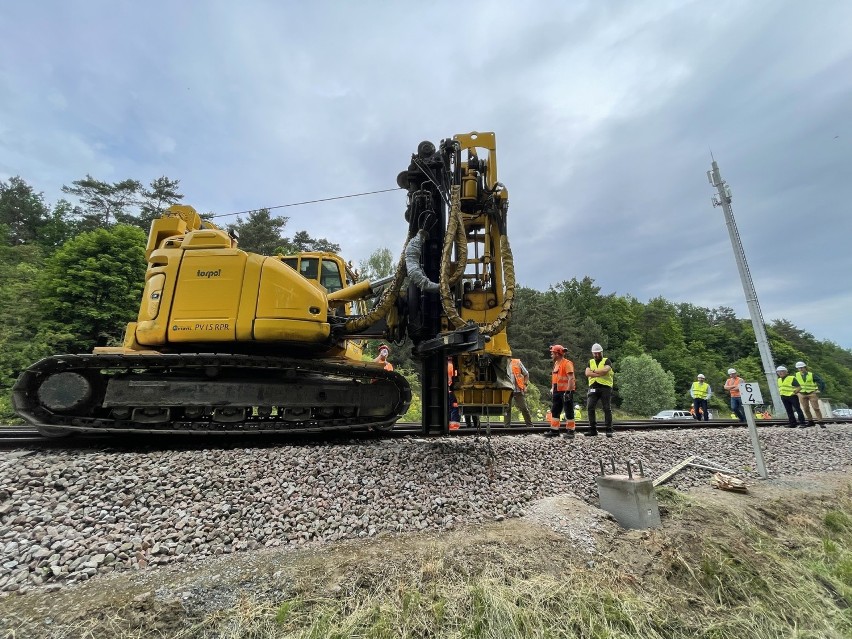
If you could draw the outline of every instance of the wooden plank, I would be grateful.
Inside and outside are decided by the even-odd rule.
[[[666,481],[679,472],[693,461],[697,456],[693,455],[683,460],[666,472],[661,475],[653,481],[653,486],[657,486]]]

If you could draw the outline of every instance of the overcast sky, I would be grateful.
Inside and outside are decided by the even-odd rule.
[[[203,212],[223,213],[393,187],[418,143],[476,130],[497,132],[500,177],[510,194],[509,232],[520,284],[541,290],[573,277],[593,276],[602,292],[734,308],[742,318],[748,315],[722,211],[712,207],[707,179],[711,149],[733,191],[735,215],[765,319],[785,318],[818,337],[852,349],[852,3],[840,1],[570,2],[206,2],[18,1],[4,1],[0,23],[0,180],[19,175],[54,203],[62,186],[90,174],[99,180],[151,179],[164,175],[180,180],[185,201]],[[357,263],[382,246],[398,254],[405,237],[404,192],[390,193],[273,211],[290,218],[285,234],[303,230],[341,244],[343,256]]]

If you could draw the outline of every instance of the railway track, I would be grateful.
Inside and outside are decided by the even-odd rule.
[[[82,434],[61,438],[41,436],[35,427],[23,426],[0,426],[0,448],[48,447],[53,448],[96,447],[100,444],[114,447],[116,443],[131,444],[138,442],[140,446],[151,445],[150,437],[105,434],[91,435]],[[420,424],[414,423],[398,422],[390,432],[349,432],[337,434],[330,433],[292,432],[283,435],[279,433],[246,432],[244,436],[236,437],[230,435],[226,438],[209,433],[189,434],[178,436],[170,435],[161,441],[209,441],[229,442],[251,440],[268,442],[276,438],[287,439],[326,439],[355,438],[374,439],[412,436],[433,437],[438,435],[423,435]],[[738,428],[747,426],[734,420],[714,420],[697,424],[692,420],[633,420],[614,422],[613,427],[616,432],[624,432],[650,430],[692,430]],[[535,422],[532,427],[513,425],[508,427],[495,423],[483,423],[477,428],[462,428],[451,433],[451,437],[487,436],[543,434],[550,430],[547,422]],[[757,422],[758,427],[780,427],[786,424],[786,420],[761,420]],[[583,434],[589,431],[588,422],[578,422],[576,432]],[[852,418],[833,418],[826,423],[852,423]]]

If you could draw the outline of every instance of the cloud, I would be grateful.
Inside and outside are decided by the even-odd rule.
[[[852,259],[841,243],[852,234],[849,173],[852,42],[848,36],[852,5],[730,0],[710,4],[694,2],[546,2],[535,7],[509,2],[430,3],[393,11],[380,4],[164,3],[146,5],[93,3],[72,6],[56,1],[11,4],[0,24],[0,174],[22,176],[52,200],[60,197],[60,186],[89,173],[102,180],[178,178],[187,200],[201,210],[222,213],[392,187],[419,142],[473,130],[497,132],[500,176],[510,192],[510,233],[519,282],[541,289],[572,277],[592,276],[603,291],[730,307],[745,315],[743,296],[722,213],[709,204],[713,191],[705,179],[711,148],[733,190],[736,220],[765,316],[788,318],[818,336],[852,346],[838,281],[852,270]],[[340,243],[347,258],[357,262],[382,246],[397,254],[405,237],[404,193],[384,194],[275,211],[290,218],[287,233],[299,230]],[[805,312],[825,306],[837,314]]]

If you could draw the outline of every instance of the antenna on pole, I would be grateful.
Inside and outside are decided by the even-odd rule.
[[[731,189],[722,178],[718,165],[713,157],[711,149],[711,170],[707,172],[708,180],[718,191],[718,196],[711,196],[713,207],[722,206],[731,242],[754,331],[773,405],[773,414],[780,410],[782,406],[772,354],[766,334],[764,321],[751,275],[747,263],[745,254],[735,221],[731,205],[732,197]]]

